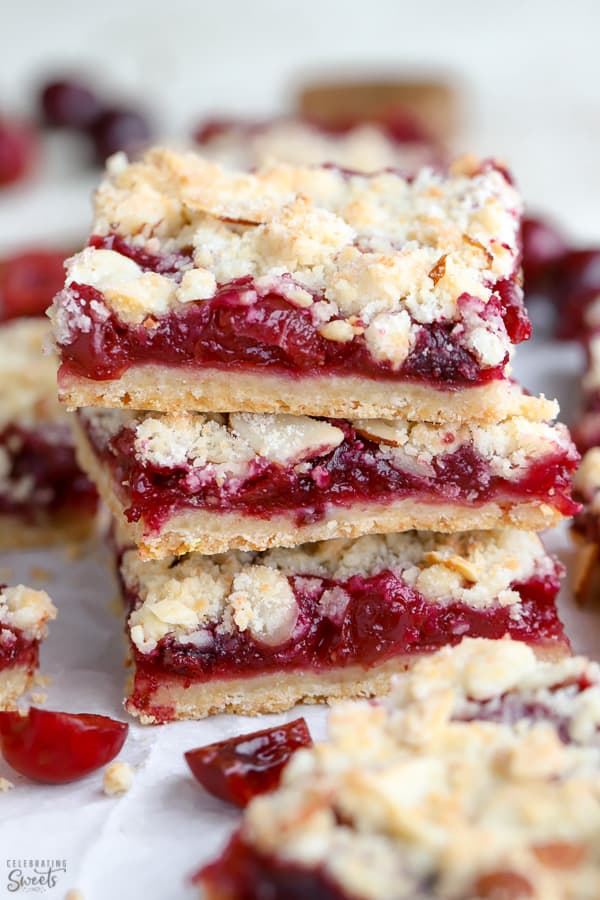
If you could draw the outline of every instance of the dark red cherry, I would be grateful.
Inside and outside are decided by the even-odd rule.
[[[272,790],[279,784],[281,773],[288,760],[298,748],[312,746],[312,739],[304,718],[300,718],[287,724],[243,735],[186,752],[185,758],[194,776],[210,794],[243,808],[256,795]]]
[[[98,117],[102,111],[103,105],[93,89],[84,83],[76,80],[65,79],[50,82],[43,89],[40,96],[40,106],[45,123],[53,127],[66,128],[77,130],[86,130]]]
[[[118,151],[123,151],[130,155],[134,156],[142,150],[149,142],[152,132],[148,121],[145,116],[135,110],[123,108],[114,108],[105,111],[95,120],[90,129],[90,133],[94,143],[97,161],[103,163],[109,156]]]

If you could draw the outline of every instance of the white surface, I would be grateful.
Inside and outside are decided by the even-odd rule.
[[[63,898],[67,887],[79,887],[86,900],[127,897],[131,900],[184,900],[195,895],[184,879],[196,866],[216,855],[237,815],[207,794],[192,779],[183,760],[183,751],[224,737],[265,726],[271,721],[286,721],[299,714],[298,709],[283,716],[254,719],[225,716],[199,722],[144,728],[133,723],[121,758],[136,766],[135,783],[128,794],[116,799],[103,796],[101,772],[76,784],[58,787],[35,786],[17,777],[0,760],[0,774],[15,781],[15,790],[0,796],[0,898],[13,896],[6,890],[5,858],[66,858],[68,873],[61,877],[55,889],[42,892],[48,900]],[[1,572],[1,579],[31,581],[36,575],[34,566],[48,568],[53,574],[42,582],[55,600],[60,612],[42,652],[42,671],[52,677],[46,708],[96,712],[124,718],[121,701],[124,680],[122,624],[107,553],[101,546],[90,549],[85,559],[70,560],[61,552],[0,555],[0,566],[10,565],[12,573]],[[539,343],[521,349],[520,376],[531,389],[573,398],[572,384],[581,363],[572,347]],[[561,595],[561,612],[576,650],[600,658],[600,618],[596,610],[581,611],[574,607],[567,584]],[[548,543],[568,565],[572,550],[564,527],[548,535]],[[316,737],[324,733],[325,710],[308,707],[301,710]]]

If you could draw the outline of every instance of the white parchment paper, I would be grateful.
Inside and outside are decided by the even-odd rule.
[[[204,793],[189,774],[182,755],[186,749],[304,714],[315,737],[324,736],[326,709],[309,707],[278,716],[260,718],[221,716],[195,723],[180,723],[159,727],[142,727],[131,721],[129,738],[120,757],[136,768],[132,790],[118,799],[103,795],[101,772],[74,784],[58,787],[33,785],[11,772],[0,759],[0,774],[14,782],[14,789],[0,796],[0,897],[33,896],[23,890],[9,891],[8,874],[18,860],[65,860],[66,872],[55,872],[56,885],[36,893],[45,900],[63,898],[70,887],[79,889],[86,900],[167,900],[185,900],[196,895],[187,880],[192,870],[216,854],[236,821],[237,813]],[[60,611],[42,651],[42,671],[51,677],[46,708],[101,713],[127,719],[122,709],[124,643],[122,636],[122,617],[105,547],[92,545],[81,559],[69,559],[63,550],[0,555],[0,567],[9,567],[11,572],[2,572],[2,580],[29,582],[47,588]],[[519,348],[518,376],[533,390],[559,397],[566,422],[575,415],[581,362],[577,348],[538,341]],[[575,649],[600,658],[600,615],[592,609],[581,611],[574,607],[567,580],[560,597],[561,613]],[[548,545],[569,565],[572,552],[565,527],[548,535]]]

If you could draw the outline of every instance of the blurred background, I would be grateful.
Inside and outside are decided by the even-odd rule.
[[[230,114],[257,118],[294,111],[301,88],[320,79],[380,77],[438,77],[454,88],[459,111],[458,126],[449,141],[452,150],[471,150],[504,158],[515,174],[531,210],[550,214],[560,221],[573,239],[589,243],[600,237],[600,168],[597,161],[600,142],[600,8],[595,0],[576,0],[567,4],[544,0],[515,0],[491,6],[476,0],[420,0],[411,4],[397,0],[289,0],[285,2],[221,0],[217,3],[143,0],[106,0],[92,5],[61,1],[22,0],[3,4],[0,29],[0,118],[39,121],[39,88],[54,76],[83,76],[101,95],[142,113],[151,123],[154,135],[187,138],[205,115]],[[92,153],[80,134],[41,131],[37,162],[27,177],[0,189],[0,253],[35,241],[79,242],[89,222],[89,194],[99,175],[89,163]]]

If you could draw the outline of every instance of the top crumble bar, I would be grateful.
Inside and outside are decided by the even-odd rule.
[[[88,247],[68,261],[65,289],[56,296],[51,314],[61,357],[58,392],[68,405],[134,406],[141,409],[278,412],[336,416],[391,416],[402,414],[431,421],[492,420],[524,410],[509,381],[512,346],[531,335],[520,286],[520,198],[505,170],[493,163],[462,158],[444,174],[425,167],[412,179],[390,170],[367,176],[328,166],[304,167],[275,163],[254,173],[230,172],[197,156],[156,148],[135,164],[114,156],[96,196],[94,229]]]

